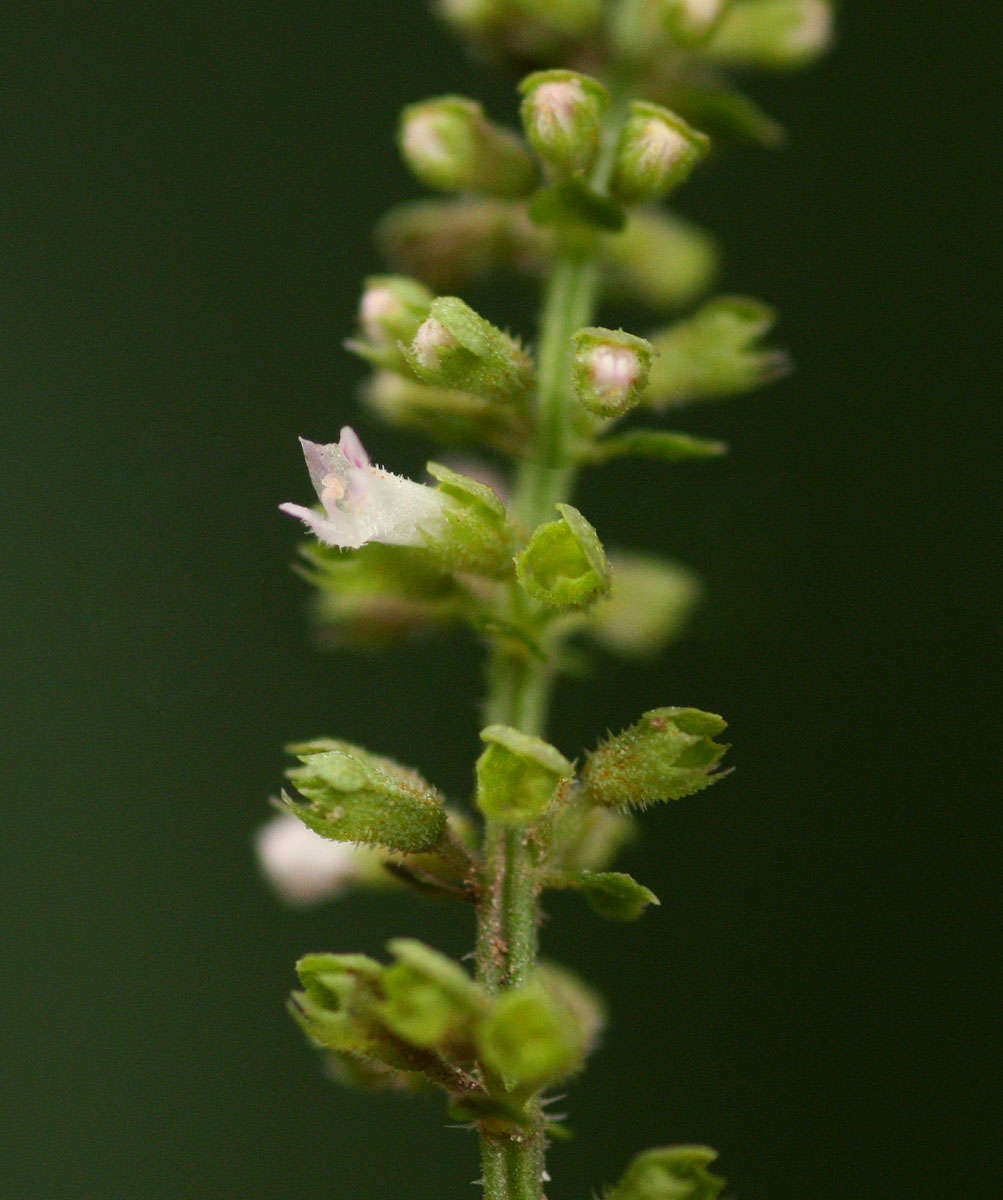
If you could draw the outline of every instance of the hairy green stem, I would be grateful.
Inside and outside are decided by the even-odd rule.
[[[572,391],[572,335],[595,320],[600,274],[596,238],[569,237],[558,253],[543,293],[538,331],[537,374],[533,447],[519,469],[515,485],[514,510],[528,531],[555,517],[555,504],[570,499],[579,465],[571,442],[574,401]],[[485,890],[478,914],[477,977],[492,992],[523,983],[536,963],[539,883],[531,832],[488,821],[485,836]],[[544,735],[559,645],[547,637],[542,621],[542,655],[536,658],[523,647],[494,646],[485,711],[489,723],[505,723],[529,734]],[[538,1100],[529,1105],[530,1128],[520,1140],[481,1135],[484,1200],[540,1200],[545,1148],[544,1121]],[[599,158],[592,175],[593,186],[606,190],[618,135],[629,106],[630,74],[625,69],[611,81],[611,100]],[[511,586],[506,617],[517,625],[532,616],[520,587]],[[635,0],[621,0],[625,9]]]

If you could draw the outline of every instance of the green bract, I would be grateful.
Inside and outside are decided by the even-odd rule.
[[[619,1183],[604,1195],[604,1200],[716,1200],[726,1182],[706,1169],[717,1157],[715,1150],[702,1146],[677,1146],[649,1150],[640,1154],[633,1160]]]
[[[789,360],[783,352],[760,348],[759,341],[772,327],[776,318],[773,309],[758,300],[737,296],[722,296],[709,301],[691,317],[650,336],[656,351],[645,401],[656,408],[679,405],[690,401],[720,397],[756,388],[784,375],[789,369]]]
[[[694,437],[688,434],[660,430],[637,429],[593,443],[588,452],[588,462],[603,463],[617,458],[630,457],[640,457],[669,462],[680,462],[718,457],[727,451],[727,446],[721,441]]]
[[[587,756],[582,781],[587,799],[593,803],[614,808],[644,807],[652,803],[679,799],[700,791],[718,780],[722,774],[716,767],[728,747],[715,742],[713,737],[724,730],[726,723],[720,716],[695,709],[669,707],[649,711],[634,725],[622,733],[610,737]]]
[[[441,442],[480,444],[505,453],[514,453],[527,441],[529,429],[525,413],[513,405],[501,404],[468,391],[430,386],[391,371],[378,371],[364,387],[363,397],[374,413],[390,424],[418,431]]]
[[[591,636],[605,648],[630,658],[643,658],[655,655],[682,632],[699,598],[701,589],[697,576],[690,570],[678,564],[631,552],[611,551],[612,587],[610,596],[596,604],[589,612],[587,629]]]
[[[457,963],[420,942],[409,939],[398,939],[390,943],[390,949],[398,961],[383,971],[382,982],[386,1000],[379,1008],[381,1018],[392,1031],[415,1045],[432,1048],[470,1033],[473,1020],[488,1004],[483,992]]]
[[[510,1091],[530,1093],[570,1075],[580,1066],[586,1053],[587,1041],[585,1031],[575,1024],[567,1007],[557,1002],[537,980],[526,987],[503,993],[477,1031],[477,1044],[481,1059],[490,1070],[501,1079]]]
[[[287,777],[307,803],[302,805],[283,793],[283,806],[316,832],[332,840],[359,842],[408,853],[429,850],[439,842],[446,828],[446,815],[442,797],[415,773],[344,742],[338,748],[300,755],[302,765],[288,770]]]
[[[580,891],[594,911],[609,919],[630,921],[639,918],[650,904],[660,905],[659,899],[650,889],[640,884],[629,875],[617,872],[599,872],[579,871],[575,872],[557,872],[548,877],[548,885],[555,888],[566,888]]]
[[[481,732],[481,739],[488,744],[476,763],[477,783],[477,806],[485,816],[506,824],[522,824],[542,816],[550,806],[562,784],[569,779],[573,771],[572,764],[552,746],[540,739],[503,725],[490,725]]]
[[[493,490],[487,485],[439,464],[430,462],[426,469],[438,483],[438,490],[449,500],[442,513],[446,528],[444,534],[428,544],[429,548],[444,565],[452,569],[498,577],[511,574],[514,531],[508,520],[506,509]]]
[[[557,504],[562,519],[539,526],[535,531],[528,545],[516,560],[517,577],[522,586],[531,597],[551,607],[564,609],[585,607],[609,591],[610,577],[605,552],[595,530],[578,510],[567,504]]]
[[[620,298],[644,304],[658,311],[676,311],[697,298],[712,282],[718,268],[718,251],[714,237],[692,224],[668,213],[633,212],[622,234],[604,238],[601,249],[607,268],[605,275],[607,291],[616,299]]]

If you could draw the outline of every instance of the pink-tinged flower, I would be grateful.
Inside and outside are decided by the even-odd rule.
[[[255,848],[262,873],[280,897],[290,905],[307,906],[334,898],[355,884],[369,881],[382,874],[381,858],[371,849],[325,839],[307,827],[294,815],[281,813],[256,830]]]
[[[345,548],[358,548],[369,542],[418,547],[446,533],[445,498],[436,489],[393,474],[373,464],[352,428],[342,428],[339,442],[322,446],[300,438],[311,479],[324,513],[291,503],[280,504],[281,510],[303,521],[322,543]]]

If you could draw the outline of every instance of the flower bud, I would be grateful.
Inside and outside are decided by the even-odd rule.
[[[719,22],[728,4],[728,0],[660,0],[661,17],[664,26],[676,42],[683,45],[695,45],[705,41]]]
[[[589,614],[588,632],[603,647],[628,658],[646,658],[656,656],[669,643],[677,638],[687,623],[700,597],[700,583],[694,572],[680,565],[645,555],[621,551],[611,552],[612,584],[610,597],[596,604]]]
[[[537,975],[528,985],[502,993],[476,1033],[480,1058],[489,1071],[501,1079],[507,1089],[520,1095],[528,1095],[575,1072],[584,1060],[592,1032],[565,1001],[556,994],[556,988],[547,988],[543,975]]]
[[[761,349],[757,343],[772,327],[776,319],[774,310],[760,301],[740,296],[721,296],[708,302],[692,316],[651,337],[657,356],[652,366],[646,402],[657,408],[679,405],[695,400],[726,396],[757,388],[782,376],[789,370],[789,359],[781,351]]]
[[[533,379],[533,369],[530,357],[517,341],[481,317],[457,297],[441,297],[433,303],[429,315],[404,351],[408,364],[418,379],[429,385],[469,391],[488,399],[507,402],[524,399]]]
[[[617,1185],[605,1194],[604,1200],[716,1200],[726,1182],[705,1169],[718,1157],[714,1150],[703,1146],[678,1146],[651,1149],[636,1156]]]
[[[607,272],[607,287],[613,297],[641,303],[656,310],[675,310],[688,304],[709,285],[717,271],[718,253],[716,244],[709,234],[688,222],[665,213],[633,212],[622,234],[603,239],[601,250]]]
[[[589,411],[598,416],[612,418],[622,416],[641,401],[646,387],[651,363],[652,347],[646,340],[624,332],[592,327],[579,330],[573,337],[573,386],[577,399]]]
[[[595,530],[578,510],[567,504],[557,504],[562,519],[541,525],[535,530],[529,543],[516,560],[517,577],[526,592],[535,599],[549,606],[559,608],[583,608],[609,591],[609,570],[604,550]]]
[[[399,139],[402,154],[415,175],[428,186],[443,191],[475,191],[503,197],[516,197],[528,194],[536,182],[537,170],[529,151],[518,136],[490,122],[477,102],[460,96],[443,96],[405,107],[401,116]]]
[[[698,792],[716,782],[724,774],[715,768],[728,748],[712,739],[727,726],[720,716],[690,708],[668,707],[649,711],[632,727],[609,738],[588,755],[582,777],[586,799],[592,803],[614,808],[645,807],[652,803],[680,799]]]
[[[483,991],[456,962],[420,942],[408,939],[397,939],[388,946],[398,961],[383,971],[382,984],[386,1000],[378,1009],[380,1019],[397,1035],[413,1045],[430,1048],[461,1039],[472,1027],[473,1021],[488,1004]]]
[[[527,137],[544,162],[560,174],[584,175],[591,170],[599,151],[602,121],[609,98],[605,88],[591,77],[567,70],[550,70],[533,73],[521,82],[520,89],[524,97],[521,108],[522,120]]]
[[[286,775],[307,803],[299,803],[283,794],[283,806],[312,830],[331,840],[366,843],[408,853],[428,850],[440,841],[446,829],[446,813],[441,795],[413,771],[347,743],[329,743],[339,748],[299,755],[302,766],[291,768]]]
[[[359,320],[362,331],[370,344],[375,347],[397,346],[398,342],[411,340],[422,322],[426,318],[435,297],[423,284],[405,276],[389,276],[367,277],[359,309]]]
[[[646,202],[662,198],[686,179],[699,160],[706,155],[710,145],[708,137],[692,128],[680,117],[661,106],[644,101],[634,101],[618,142],[611,186],[613,195],[626,202]]]
[[[710,58],[730,65],[772,68],[796,68],[811,62],[830,47],[833,33],[832,4],[827,0],[734,0],[703,50]]]
[[[545,813],[561,788],[570,778],[573,772],[572,764],[555,748],[542,740],[504,725],[490,725],[481,732],[481,739],[488,744],[476,763],[477,785],[476,803],[481,812],[489,819],[515,825],[530,822]]]

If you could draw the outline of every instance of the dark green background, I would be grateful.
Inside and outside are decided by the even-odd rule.
[[[478,75],[416,2],[122,3],[7,4],[3,211],[8,379],[4,471],[15,495],[4,535],[4,825],[4,1099],[10,1106],[0,1190],[6,1200],[469,1196],[476,1169],[471,1136],[443,1130],[439,1106],[354,1097],[328,1086],[281,1008],[293,958],[306,949],[378,950],[390,934],[418,935],[459,954],[470,941],[465,916],[395,898],[355,897],[306,917],[282,911],[255,876],[249,845],[291,737],[333,732],[408,759],[455,793],[466,788],[475,745],[478,663],[463,639],[417,646],[387,660],[314,653],[289,561],[297,533],[275,504],[308,495],[295,435],[330,440],[351,413],[360,367],[341,351],[362,274],[377,267],[368,230],[388,203],[416,194],[391,148],[395,109],[436,90],[476,91],[499,116],[512,111],[508,83]],[[680,206],[721,233],[730,254],[724,285],[775,301],[799,373],[761,397],[692,413],[686,427],[731,441],[728,460],[694,469],[619,468],[589,482],[581,502],[609,543],[662,548],[700,567],[710,596],[689,640],[664,663],[621,669],[561,694],[553,737],[569,754],[656,703],[698,704],[730,717],[736,774],[704,797],[648,814],[649,842],[627,864],[663,896],[663,907],[635,926],[613,927],[555,901],[544,945],[601,983],[614,1013],[606,1043],[568,1101],[580,1139],[552,1153],[552,1200],[584,1200],[646,1144],[708,1140],[741,1199],[994,1197],[988,1066],[992,818],[990,714],[979,695],[996,605],[978,560],[993,541],[989,444],[998,411],[981,367],[998,337],[996,312],[979,292],[995,242],[982,158],[992,143],[989,56],[975,6],[847,4],[839,51],[810,75],[766,81],[758,90],[794,133],[785,154],[744,152],[695,181]],[[393,467],[416,473],[429,449],[352,419]],[[528,324],[509,293],[497,314]]]

